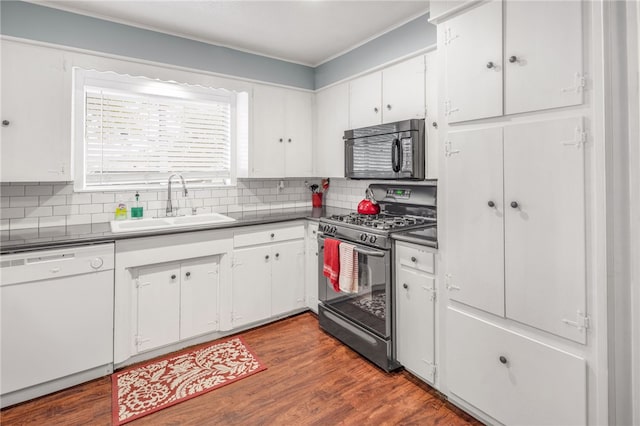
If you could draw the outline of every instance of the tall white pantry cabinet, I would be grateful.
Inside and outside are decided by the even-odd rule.
[[[602,39],[597,2],[495,1],[481,2],[455,2],[431,15],[431,22],[438,25],[440,158],[439,203],[439,236],[443,266],[438,273],[440,322],[445,338],[439,348],[441,362],[440,390],[458,405],[490,424],[594,425],[607,423],[606,332],[606,303],[598,298],[607,290],[601,276],[606,261],[597,246],[603,231],[602,206],[604,170],[599,164],[598,108],[595,101],[603,88],[595,82],[599,76],[597,42]]]

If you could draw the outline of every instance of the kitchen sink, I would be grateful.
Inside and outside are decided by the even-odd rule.
[[[143,231],[200,225],[215,224],[236,221],[234,219],[219,213],[212,213],[208,214],[160,218],[152,218],[135,220],[119,221],[110,221],[111,231],[115,233],[122,232],[128,232]]]

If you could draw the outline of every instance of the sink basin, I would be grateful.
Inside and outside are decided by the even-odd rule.
[[[236,221],[234,219],[219,213],[212,213],[199,215],[174,217],[141,219],[139,220],[115,221],[110,222],[112,232],[116,233],[121,232],[128,232],[156,230],[179,227],[213,224]]]
[[[172,218],[174,225],[186,225],[209,224],[235,221],[235,219],[229,217],[218,213],[212,213],[210,214],[195,215],[189,216],[184,216]]]

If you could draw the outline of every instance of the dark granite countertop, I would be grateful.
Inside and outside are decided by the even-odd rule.
[[[435,248],[438,248],[437,239],[437,226],[434,225],[423,229],[413,230],[401,232],[392,233],[391,238],[395,240],[402,241]]]
[[[156,230],[112,233],[109,222],[93,224],[21,229],[5,231],[1,232],[0,254],[14,253],[39,249],[45,249],[69,245],[102,243],[124,239],[175,234],[179,233],[232,228],[247,226],[308,219],[317,221],[322,217],[334,214],[343,214],[349,210],[338,208],[324,207],[320,208],[265,210],[246,212],[229,213],[226,215],[233,218],[237,221],[217,224],[202,225]]]

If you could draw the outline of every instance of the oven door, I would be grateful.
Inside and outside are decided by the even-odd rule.
[[[385,339],[390,338],[391,334],[391,292],[390,251],[366,246],[348,241],[343,242],[355,245],[358,256],[358,293],[336,292],[329,280],[323,275],[324,253],[324,237],[318,236],[319,247],[318,254],[319,261],[318,265],[319,277],[319,300],[326,308],[336,312]]]

